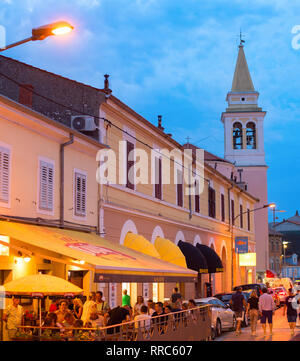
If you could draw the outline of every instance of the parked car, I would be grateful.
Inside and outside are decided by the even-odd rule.
[[[262,294],[262,290],[268,287],[265,284],[261,283],[256,283],[252,284],[246,284],[237,286],[233,288],[233,291],[235,291],[240,287],[241,287],[243,291],[249,290],[253,290],[253,289],[257,291],[258,296],[260,296]]]
[[[235,330],[236,326],[236,318],[234,312],[223,302],[219,299],[214,297],[210,297],[206,298],[196,299],[195,302],[197,306],[203,305],[207,305],[207,304],[211,305],[212,317],[212,329],[215,336],[220,336],[223,330]]]
[[[284,286],[280,287],[273,288],[274,292],[278,295],[280,300],[280,304],[284,304],[287,296],[288,296],[288,293]]]
[[[236,292],[229,292],[227,293],[220,293],[213,296],[224,302],[227,306],[231,307],[230,306],[230,301],[232,297],[232,295]],[[246,317],[246,313],[244,309],[243,316],[242,327],[247,327],[249,324],[250,319],[250,315],[248,313],[248,317]],[[246,302],[247,302],[253,290],[246,290],[248,291],[243,291],[242,293],[244,297]]]

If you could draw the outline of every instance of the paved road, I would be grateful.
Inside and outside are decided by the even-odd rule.
[[[251,329],[249,325],[247,328],[242,328],[242,333],[236,337],[235,332],[225,332],[219,337],[214,340],[217,341],[300,341],[300,327],[296,327],[294,337],[291,336],[288,322],[286,316],[283,316],[283,308],[281,308],[276,310],[275,315],[273,319],[273,334],[274,335],[270,336],[268,330],[268,325],[267,328],[267,335],[268,336],[264,337],[262,328],[260,323],[258,320],[256,336],[251,336]]]

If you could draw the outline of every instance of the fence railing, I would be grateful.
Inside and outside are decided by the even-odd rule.
[[[71,340],[84,341],[178,341],[196,341],[209,340],[211,337],[211,310],[209,305],[197,307],[192,309],[165,314],[146,320],[124,322],[120,324],[98,328],[81,328],[25,326],[19,326],[14,340],[34,340],[65,341]]]

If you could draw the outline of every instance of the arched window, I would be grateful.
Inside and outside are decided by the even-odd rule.
[[[242,149],[243,147],[243,139],[242,124],[238,122],[235,122],[233,125],[233,148],[236,149]]]
[[[256,128],[255,123],[251,122],[248,122],[246,126],[246,135],[247,149],[256,149]]]

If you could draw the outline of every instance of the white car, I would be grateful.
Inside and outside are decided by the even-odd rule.
[[[207,304],[211,305],[212,315],[212,328],[215,336],[220,336],[223,330],[235,330],[236,326],[236,318],[235,313],[231,310],[232,309],[220,300],[214,297],[209,297],[207,298],[195,299],[196,306]]]

